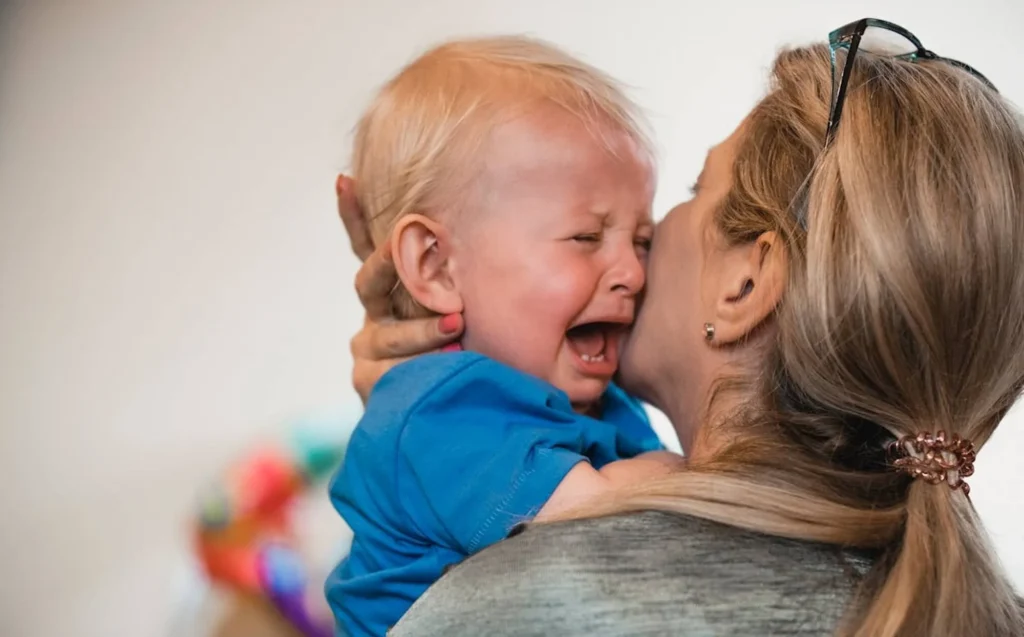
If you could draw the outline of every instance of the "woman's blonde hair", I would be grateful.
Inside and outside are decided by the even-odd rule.
[[[1024,387],[1024,128],[1020,115],[976,78],[943,62],[911,62],[859,55],[836,139],[823,151],[832,82],[828,48],[817,46],[783,52],[774,63],[772,88],[746,121],[733,171],[734,184],[713,221],[730,243],[749,242],[765,232],[778,232],[789,253],[790,270],[784,302],[777,310],[765,367],[721,387],[722,392],[747,390],[750,400],[741,411],[705,425],[725,446],[666,481],[639,487],[587,513],[591,515],[650,509],[682,512],[769,534],[881,550],[874,573],[865,579],[840,631],[858,637],[1024,636],[1021,606],[989,546],[977,514],[965,493],[896,472],[885,450],[889,441],[922,431],[956,433],[980,447],[987,441]],[[806,233],[796,220],[806,214]]]
[[[498,36],[451,41],[433,48],[412,62],[383,87],[357,125],[352,156],[357,200],[369,220],[372,239],[378,244],[386,239],[399,218],[413,212],[430,216],[443,211],[458,211],[467,205],[466,197],[486,158],[482,156],[491,130],[499,124],[545,105],[556,105],[577,118],[604,144],[609,133],[625,134],[653,164],[653,150],[640,112],[611,77],[552,45],[539,40],[518,36]],[[392,295],[394,313],[401,319],[426,312],[400,286]]]

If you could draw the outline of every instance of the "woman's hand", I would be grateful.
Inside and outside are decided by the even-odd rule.
[[[353,252],[364,262],[356,277],[356,291],[366,312],[363,328],[350,340],[353,359],[353,384],[364,403],[376,382],[393,366],[414,356],[437,350],[458,340],[464,327],[461,315],[457,314],[421,319],[397,321],[392,314],[389,297],[398,280],[388,241],[374,249],[367,221],[355,199],[352,180],[341,174],[336,183],[339,214],[347,232]]]

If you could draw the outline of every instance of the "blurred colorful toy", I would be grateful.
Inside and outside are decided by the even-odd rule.
[[[300,632],[308,637],[330,637],[333,633],[333,620],[323,608],[322,582],[311,582],[310,571],[302,556],[295,531],[293,512],[295,502],[331,473],[343,456],[349,424],[340,419],[306,420],[295,428],[288,444],[263,446],[234,466],[201,497],[195,533],[197,551],[207,574],[212,580],[242,593],[267,599]]]

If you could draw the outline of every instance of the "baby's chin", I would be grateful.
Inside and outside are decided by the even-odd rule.
[[[611,381],[600,381],[596,379],[587,379],[575,382],[571,388],[561,388],[568,396],[574,410],[578,413],[590,415],[597,415],[599,411],[601,400]]]

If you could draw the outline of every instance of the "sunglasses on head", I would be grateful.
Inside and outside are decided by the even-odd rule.
[[[865,18],[836,29],[829,34],[829,44],[832,72],[832,98],[826,136],[826,146],[834,137],[842,112],[849,80],[852,73],[854,59],[859,51],[911,61],[922,60],[938,60],[959,68],[975,76],[993,90],[998,92],[994,85],[982,74],[971,66],[956,60],[939,56],[926,48],[916,36],[901,26],[879,19]],[[841,67],[836,60],[845,50],[844,61]]]
[[[907,29],[893,23],[878,19],[864,18],[836,29],[829,34],[829,46],[832,75],[832,84],[830,112],[826,130],[825,147],[831,144],[836,134],[843,109],[848,86],[857,54],[862,51],[873,55],[890,57],[909,61],[924,60],[936,60],[952,65],[973,75],[994,91],[998,92],[992,82],[974,68],[962,62],[940,56],[925,48],[919,39]],[[799,206],[798,221],[803,230],[807,228],[806,206]],[[799,199],[805,199],[808,182],[804,183]]]

